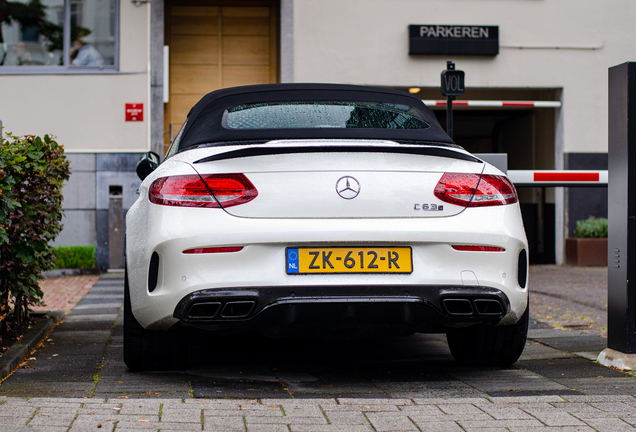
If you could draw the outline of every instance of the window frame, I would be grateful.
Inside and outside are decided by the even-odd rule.
[[[73,66],[70,59],[71,51],[71,0],[64,0],[63,42],[62,58],[65,64],[57,66],[37,66],[33,65],[27,66],[0,66],[0,75],[31,75],[54,74],[92,74],[119,73],[120,61],[120,23],[121,19],[120,12],[120,0],[115,0],[115,18],[114,65],[92,66]]]

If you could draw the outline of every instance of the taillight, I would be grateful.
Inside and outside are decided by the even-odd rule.
[[[441,178],[436,187],[434,193],[436,197],[445,202],[465,207],[476,207],[501,205],[514,203],[518,201],[517,193],[513,185],[506,177],[495,175],[488,175],[453,173],[445,173]]]
[[[172,206],[218,208],[230,207],[248,202],[256,198],[258,192],[251,182],[242,174],[205,174],[203,175],[183,175],[159,178],[152,183],[149,189],[149,199],[151,203]]]

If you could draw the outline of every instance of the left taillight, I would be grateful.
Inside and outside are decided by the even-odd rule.
[[[222,208],[244,204],[254,199],[258,194],[257,190],[244,174],[206,174],[202,175],[182,175],[159,178],[152,183],[149,189],[149,201],[156,204],[171,206],[215,208]]]
[[[439,181],[435,189],[434,193],[436,197],[445,202],[465,207],[477,207],[501,205],[514,203],[518,201],[518,197],[515,189],[511,182],[504,176],[480,174],[445,173]]]

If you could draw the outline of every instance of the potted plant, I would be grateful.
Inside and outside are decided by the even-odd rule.
[[[591,216],[587,219],[577,221],[576,226],[575,238],[566,238],[566,264],[578,266],[607,266],[608,260],[608,245],[607,241],[608,231],[608,222],[607,218],[596,218]]]

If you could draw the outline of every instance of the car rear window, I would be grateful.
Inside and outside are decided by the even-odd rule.
[[[240,130],[289,129],[351,128],[368,129],[426,129],[431,125],[421,112],[407,105],[369,102],[318,101],[311,102],[277,102],[259,103],[238,105],[224,111],[222,125],[225,129]]]

